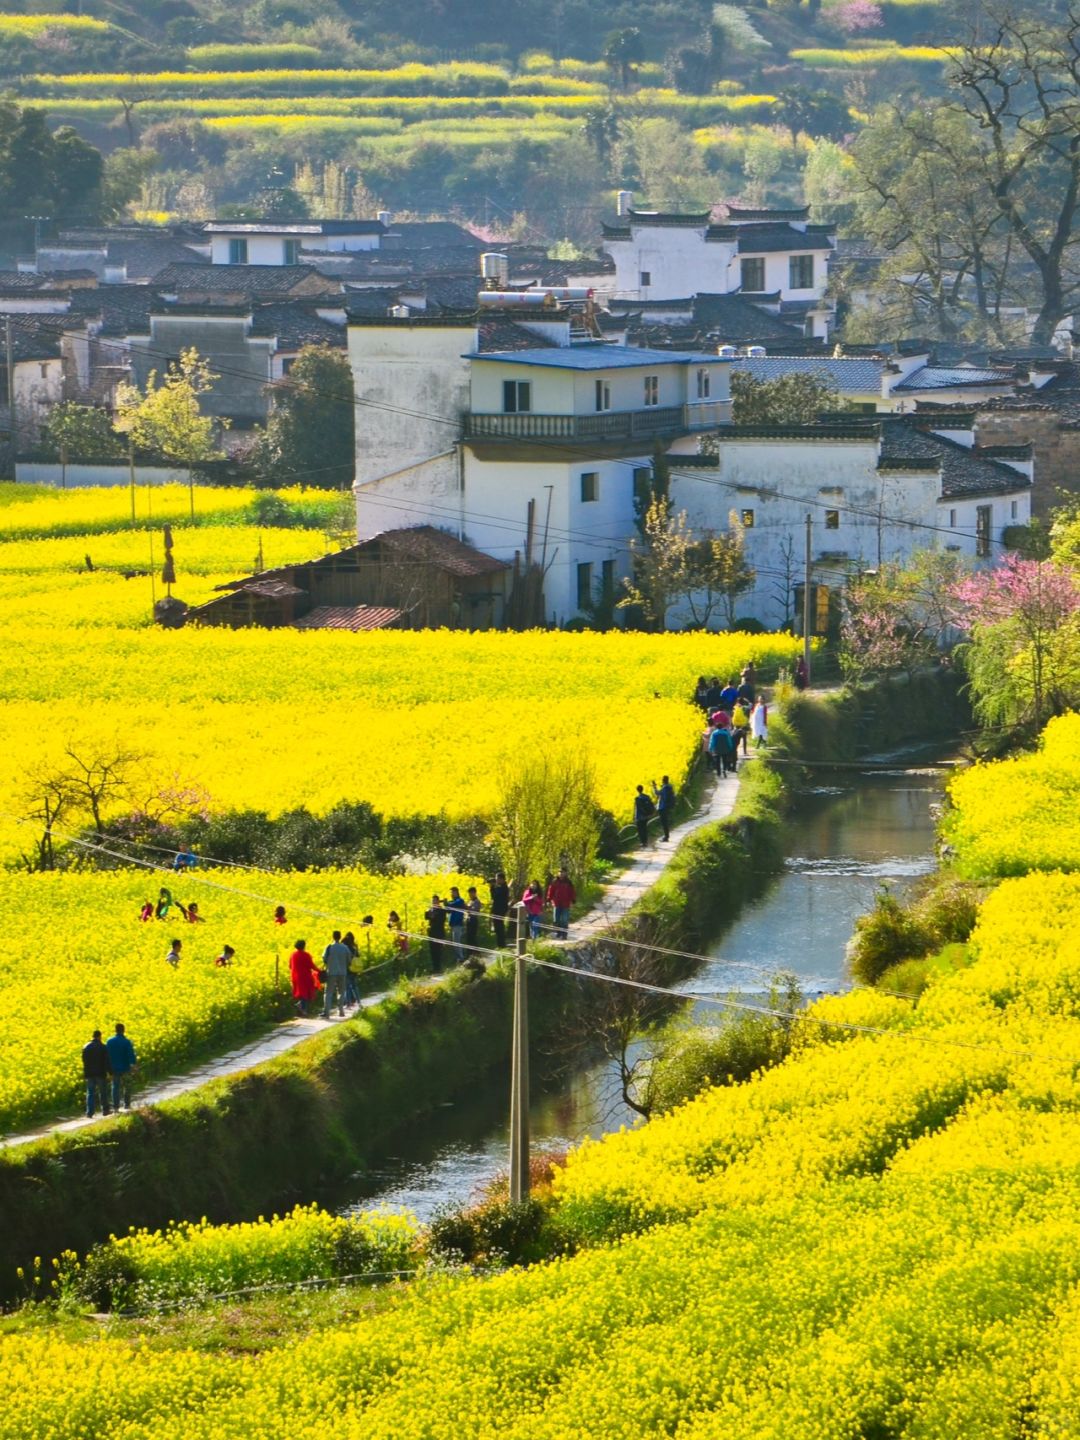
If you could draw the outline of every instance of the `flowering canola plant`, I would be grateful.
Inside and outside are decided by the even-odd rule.
[[[952,805],[944,824],[945,835],[957,852],[960,869],[971,876],[988,877],[1023,874],[1031,870],[1080,869],[1080,715],[1068,714],[1051,720],[1044,730],[1038,752],[1002,761],[979,764],[956,773],[948,788]]]
[[[122,1020],[137,1048],[144,1078],[172,1072],[205,1051],[217,1049],[290,1010],[288,957],[296,937],[304,937],[317,960],[335,927],[358,935],[360,970],[393,958],[393,938],[384,921],[392,908],[417,932],[433,891],[476,883],[473,877],[455,875],[386,877],[361,871],[295,872],[193,871],[180,876],[127,870],[26,874],[0,871],[0,913],[5,914],[8,938],[5,966],[0,971],[0,1014],[8,1019],[0,1036],[0,1133],[76,1106],[80,1084],[79,1052],[96,1027],[107,1035]],[[139,922],[143,902],[156,902],[162,884],[176,901],[197,901],[204,923],[188,924],[175,902],[163,921]],[[173,937],[182,939],[181,963],[174,969],[164,961]],[[227,969],[213,963],[227,943],[237,952]],[[276,925],[272,915],[277,904],[286,905],[287,926]],[[367,930],[359,923],[366,914],[374,914],[377,924]],[[32,1027],[18,1017],[35,1017]]]

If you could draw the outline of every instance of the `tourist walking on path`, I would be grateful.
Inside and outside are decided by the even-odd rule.
[[[329,1019],[333,1005],[337,1004],[339,1014],[343,1019],[345,1012],[345,999],[351,952],[342,941],[341,932],[334,930],[332,941],[324,950],[322,959],[326,977],[323,1012],[323,1019]]]
[[[504,871],[499,870],[490,885],[490,909],[495,946],[500,950],[506,947],[506,917],[509,911],[510,891]]]
[[[350,1005],[359,1004],[359,992],[355,967],[359,953],[358,947],[353,931],[348,931],[342,937],[342,944],[349,950],[350,956],[349,966],[346,977],[346,983],[345,1004]]]
[[[482,912],[482,906],[475,886],[468,887],[466,905],[467,916],[465,926],[465,944],[471,953],[477,948],[479,937],[479,919]]]
[[[175,938],[171,941],[171,948],[165,958],[167,964],[175,969],[179,967],[182,944],[181,939]]]
[[[521,903],[528,918],[530,937],[534,940],[538,939],[540,935],[544,905],[544,891],[539,881],[535,880],[528,884],[522,896]]]
[[[131,1079],[137,1064],[137,1058],[134,1046],[126,1034],[124,1023],[117,1022],[114,1033],[105,1043],[109,1066],[112,1076],[112,1109],[117,1112],[122,1106],[129,1111],[131,1102]]]
[[[748,752],[748,738],[750,727],[750,708],[741,698],[733,708],[731,719],[734,744],[737,752],[741,740],[744,757]]]
[[[652,798],[645,791],[643,785],[637,784],[633,808],[634,822],[636,826],[640,844],[644,846],[648,841],[648,823],[654,812],[655,808]]]
[[[466,912],[466,904],[457,886],[450,886],[450,899],[442,902],[447,913],[450,941],[457,963],[463,963],[465,958],[464,935]]]
[[[442,972],[445,956],[445,940],[447,915],[440,896],[436,893],[432,898],[432,905],[425,913],[424,917],[427,925],[432,972],[437,975]]]
[[[310,1002],[317,992],[318,986],[318,972],[313,956],[306,950],[306,940],[301,938],[295,941],[295,947],[289,959],[290,977],[293,997],[300,1015],[308,1016]]]
[[[669,780],[669,776],[664,774],[659,788],[653,780],[652,787],[655,798],[657,812],[663,831],[663,837],[665,841],[670,840],[670,823],[675,808],[676,800],[675,791]]]
[[[568,875],[567,869],[564,865],[560,870],[558,876],[549,884],[547,892],[547,903],[551,905],[553,910],[554,938],[567,940],[571,909],[576,900],[576,890]]]
[[[809,681],[809,676],[807,664],[804,656],[800,655],[795,666],[794,677],[794,684],[797,691],[803,691],[808,687]]]
[[[756,748],[760,748],[767,744],[768,709],[763,699],[759,697],[756,702],[751,713],[750,722],[750,727]]]
[[[86,1084],[86,1113],[88,1118],[92,1118],[99,1104],[103,1114],[108,1115],[110,1111],[108,1080],[110,1074],[108,1053],[100,1030],[94,1030],[91,1041],[84,1046],[82,1052],[83,1073]]]

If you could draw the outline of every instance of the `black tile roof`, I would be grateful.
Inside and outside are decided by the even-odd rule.
[[[68,315],[86,320],[100,320],[100,333],[105,336],[122,336],[129,333],[149,334],[149,314],[161,305],[156,290],[148,286],[128,285],[100,285],[92,289],[76,290],[71,293]]]
[[[60,315],[18,312],[6,314],[0,304],[0,317],[5,322],[10,321],[13,356],[16,362],[55,359],[61,355],[61,339],[65,329],[66,316]]]
[[[385,251],[438,247],[466,248],[478,253],[484,250],[499,248],[488,245],[462,226],[450,221],[427,221],[423,222],[393,222],[389,228],[380,247]]]
[[[892,462],[909,460],[938,461],[941,466],[941,488],[943,497],[979,496],[1014,492],[1030,485],[1025,476],[1005,464],[981,456],[970,448],[931,432],[925,421],[919,422],[911,417],[884,417],[881,421],[882,444],[881,455],[883,461]]]
[[[345,348],[347,344],[347,329],[344,323],[338,324],[321,316],[309,302],[297,301],[283,301],[260,306],[253,312],[251,334],[276,337],[278,350],[298,349],[304,346],[321,344],[336,348]]]
[[[757,306],[751,301],[738,294],[706,294],[698,294],[694,299],[693,313],[696,324],[710,335],[714,333],[719,342],[742,344],[791,339],[801,337],[801,330],[787,324],[775,315]]]
[[[249,299],[261,296],[287,295],[315,279],[322,281],[328,294],[341,291],[335,282],[319,275],[313,267],[306,265],[217,265],[195,262],[170,264],[154,278],[154,288],[161,293],[192,292],[202,294],[239,295]]]
[[[482,352],[497,352],[530,350],[547,347],[555,348],[555,343],[505,315],[481,316],[478,326],[478,349]]]

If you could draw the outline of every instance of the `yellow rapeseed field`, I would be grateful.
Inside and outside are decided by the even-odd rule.
[[[361,871],[285,873],[205,869],[175,877],[165,871],[125,871],[25,874],[0,871],[0,914],[6,915],[6,962],[0,973],[0,1014],[8,1018],[0,1042],[0,1134],[51,1113],[78,1110],[80,1050],[96,1027],[109,1034],[117,1020],[124,1022],[139,1051],[145,1078],[176,1072],[200,1052],[210,1053],[288,1011],[288,956],[300,936],[318,959],[336,927],[358,935],[361,969],[393,958],[393,938],[385,922],[391,908],[422,932],[421,916],[434,891],[475,882],[461,875],[384,877]],[[175,902],[163,920],[140,921],[143,902],[157,902],[162,885],[178,903],[196,901],[204,922],[187,923]],[[182,939],[182,962],[175,969],[164,962],[173,937]],[[213,963],[227,943],[237,952],[232,967],[220,968]],[[287,925],[274,923],[274,908],[286,906]],[[367,931],[360,922],[369,913],[379,922]]]

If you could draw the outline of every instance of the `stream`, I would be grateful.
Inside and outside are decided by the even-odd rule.
[[[900,898],[918,878],[933,871],[936,815],[948,771],[929,764],[920,770],[821,771],[817,785],[801,794],[786,822],[788,856],[778,877],[709,948],[709,958],[681,988],[762,997],[775,970],[792,970],[808,998],[846,988],[844,954],[856,918],[871,908],[877,888],[887,883]],[[505,1085],[489,1081],[474,1094],[458,1098],[421,1123],[383,1166],[356,1176],[337,1201],[344,1213],[381,1203],[408,1208],[425,1221],[442,1205],[465,1200],[507,1166],[509,1075]],[[530,1127],[533,1150],[556,1149],[633,1124],[637,1117],[620,1100],[612,1064],[604,1062],[552,1080],[534,1067]],[[714,1006],[698,1006],[698,1020],[715,1024],[723,1012]]]

